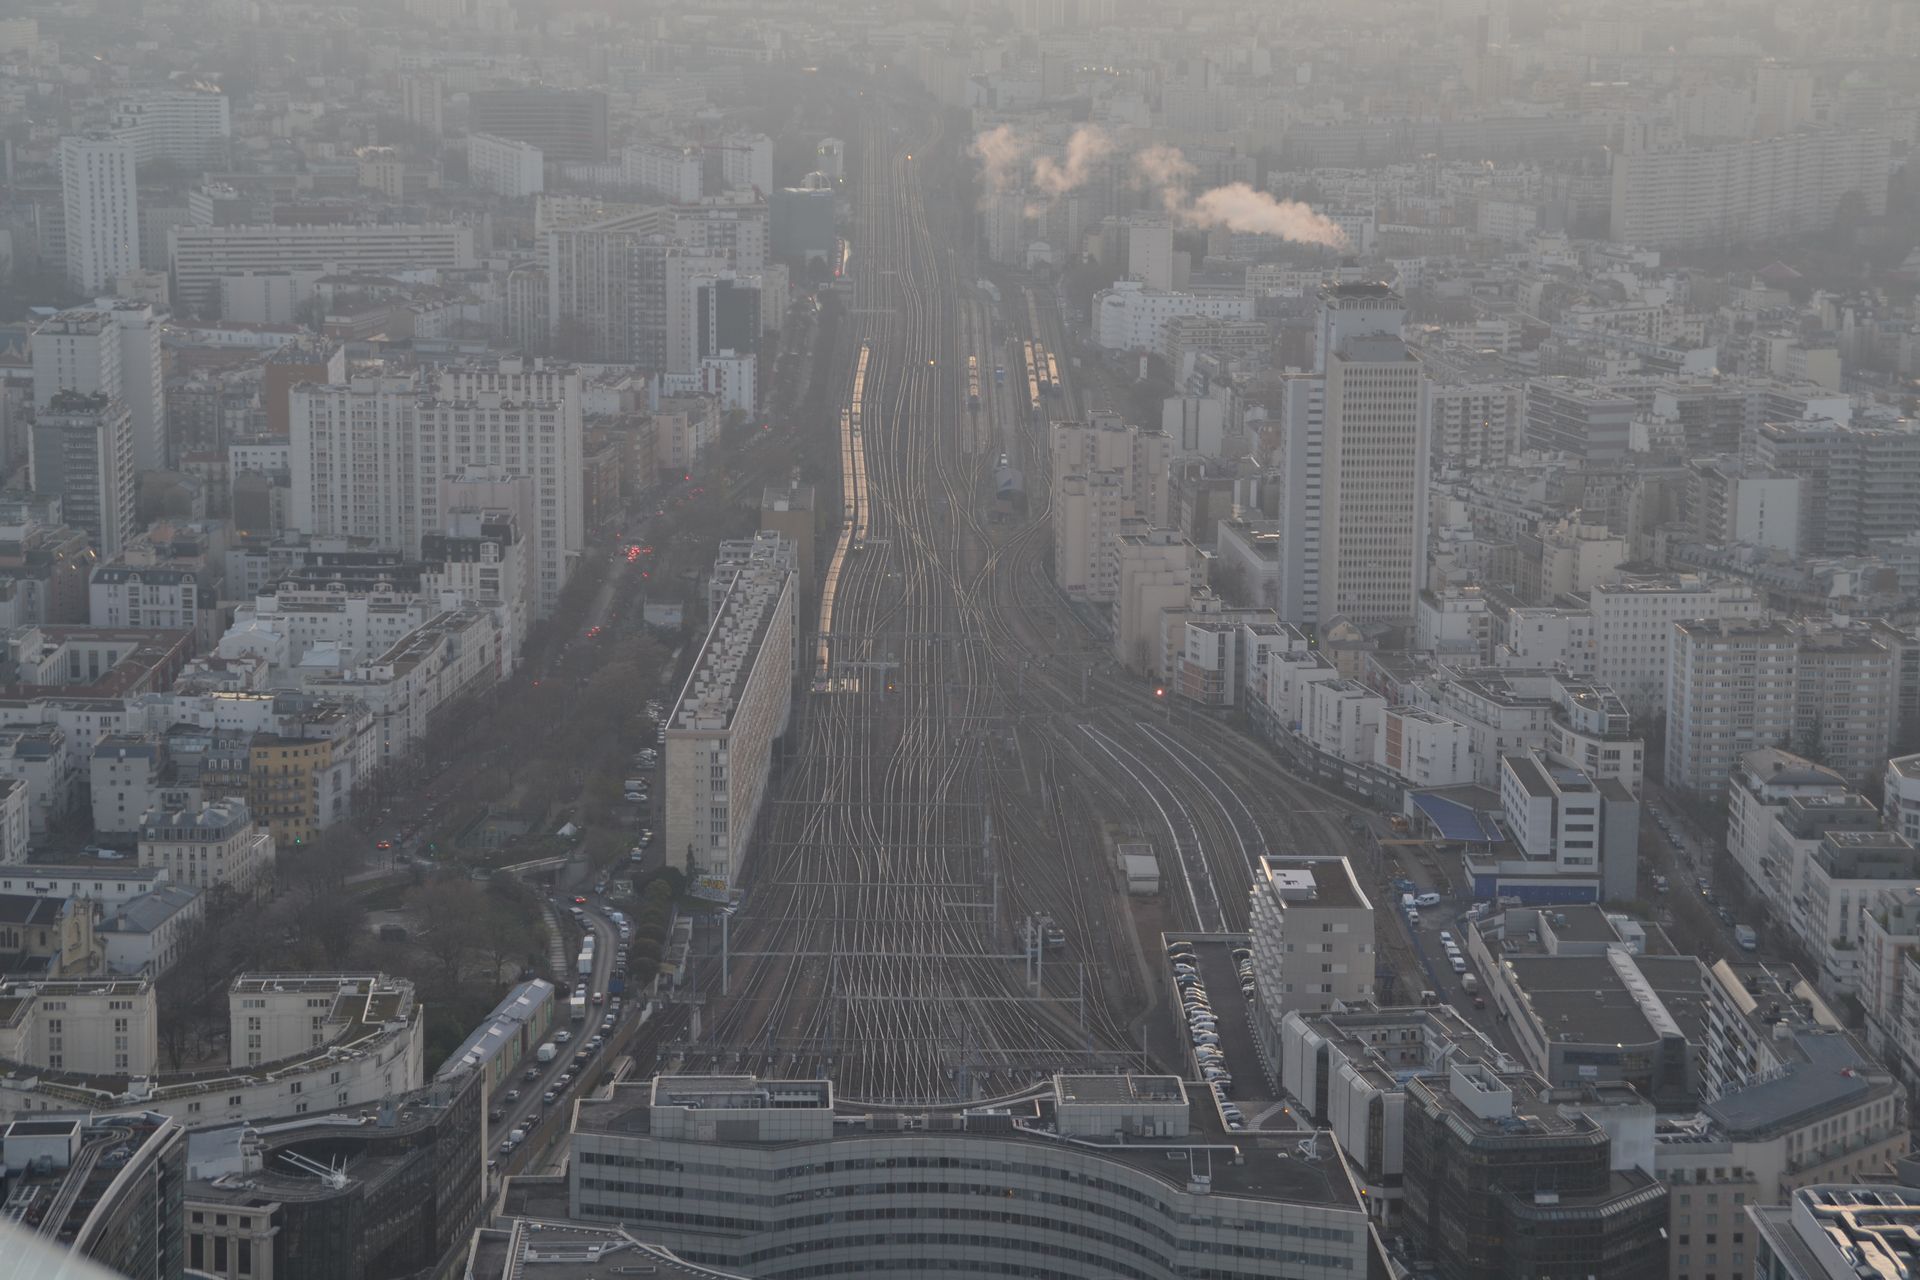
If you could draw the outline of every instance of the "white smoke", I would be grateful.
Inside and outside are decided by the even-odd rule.
[[[1096,126],[1084,125],[1074,129],[1067,143],[1064,166],[1046,154],[1035,159],[1031,185],[1050,199],[1055,199],[1085,184],[1089,179],[1095,166],[1112,154],[1115,148],[1112,138]]]
[[[1338,223],[1301,202],[1279,199],[1242,181],[1205,191],[1177,214],[1185,224],[1198,227],[1221,227],[1235,231],[1275,236],[1294,242],[1318,245],[1341,251],[1351,248],[1348,236]]]
[[[1032,144],[1009,125],[1004,124],[978,134],[970,148],[970,154],[981,162],[984,179],[988,188],[995,193],[1007,191],[1018,185],[1022,163]]]
[[[1187,187],[1197,170],[1177,148],[1163,144],[1154,144],[1136,153],[1132,160],[1135,184],[1155,191],[1166,211],[1177,216],[1187,203]]]

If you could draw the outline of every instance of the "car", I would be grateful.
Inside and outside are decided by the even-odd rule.
[[[541,1072],[540,1067],[534,1066],[526,1069],[523,1073],[523,1080],[530,1082],[539,1079]]]
[[[568,1043],[572,1038],[571,1032],[567,1030],[563,1029],[555,1033],[554,1040],[556,1043],[563,1044]]]
[[[572,1084],[576,1075],[572,1072],[565,1072],[559,1078],[557,1082],[557,1087],[563,1090]]]
[[[601,1035],[596,1035],[589,1040],[587,1047],[589,1052],[597,1052],[604,1044],[604,1039]]]
[[[1215,1045],[1219,1044],[1219,1036],[1215,1033],[1202,1031],[1193,1033],[1193,1043],[1200,1044]]]
[[[1439,939],[1443,945],[1450,944],[1454,941],[1451,931],[1441,930],[1438,935]]]
[[[602,1020],[601,1029],[603,1033],[611,1032],[615,1025],[615,1019],[610,1014]]]
[[[549,1088],[543,1095],[543,1103],[547,1105],[551,1105],[557,1100],[559,1092],[557,1088]]]
[[[1231,950],[1231,954],[1236,961],[1249,961],[1252,957],[1251,949],[1246,947],[1236,947]]]
[[[512,1153],[516,1146],[511,1137],[502,1140],[499,1148],[500,1154],[504,1156]]]
[[[376,849],[382,851],[390,851],[393,847],[393,843],[391,840],[383,839],[376,843]]]
[[[1176,962],[1173,966],[1175,974],[1193,974],[1197,972],[1196,967],[1189,964]]]
[[[1177,939],[1167,943],[1167,950],[1170,955],[1177,950],[1183,949],[1189,951],[1193,951],[1193,945],[1190,941]]]
[[[583,905],[587,903],[588,899],[584,896],[575,896],[572,901],[577,905]]]
[[[1472,997],[1472,1006],[1476,1009],[1486,1009],[1486,1001],[1484,995],[1476,992]]]
[[[504,1118],[506,1114],[506,1108],[499,1106],[495,1106],[489,1110],[489,1117],[491,1121],[497,1122]]]
[[[597,991],[592,994],[592,1003],[596,1005],[603,1004],[605,997],[604,992]]]
[[[516,1089],[510,1089],[503,1095],[506,1102],[510,1103],[518,1101],[522,1095],[520,1090]]]

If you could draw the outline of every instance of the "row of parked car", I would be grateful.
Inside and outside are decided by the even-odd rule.
[[[1218,1032],[1217,1020],[1203,982],[1192,943],[1182,940],[1170,943],[1167,950],[1188,1022],[1193,1054],[1202,1078],[1213,1093],[1227,1127],[1232,1130],[1245,1129],[1245,1117],[1230,1099],[1233,1081]],[[1241,969],[1244,985],[1251,982],[1251,951],[1244,947],[1235,949],[1234,956]]]

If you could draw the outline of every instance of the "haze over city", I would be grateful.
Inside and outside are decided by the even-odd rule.
[[[1851,1280],[1920,1266],[1920,413],[1920,6],[1904,0],[691,0],[6,0],[0,33],[0,1276],[248,1280],[1033,1277],[1044,1280]]]

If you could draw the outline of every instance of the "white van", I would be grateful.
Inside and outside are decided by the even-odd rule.
[[[1426,892],[1415,896],[1415,906],[1427,908],[1439,906],[1442,898],[1437,892]]]

